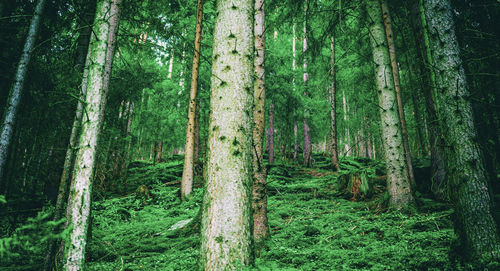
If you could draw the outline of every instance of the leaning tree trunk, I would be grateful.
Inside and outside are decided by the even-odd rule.
[[[87,91],[84,109],[86,113],[82,120],[82,126],[77,155],[76,154],[71,195],[70,214],[69,213],[70,228],[69,239],[70,243],[66,248],[66,255],[65,270],[82,270],[84,265],[87,230],[89,225],[90,200],[92,185],[92,178],[97,144],[101,128],[102,117],[106,91],[109,77],[106,73],[111,73],[106,68],[106,63],[109,59],[107,52],[113,49],[109,48],[115,43],[109,42],[108,37],[113,34],[111,25],[114,17],[118,17],[118,7],[120,0],[102,0],[98,2],[96,15],[93,32],[97,35],[92,37],[89,49],[89,66],[87,87]]]
[[[184,200],[191,195],[194,175],[194,159],[196,115],[197,105],[196,99],[198,87],[198,78],[200,57],[201,39],[202,24],[203,4],[203,0],[198,0],[196,19],[196,29],[195,34],[193,62],[189,105],[188,106],[188,118],[185,147],[185,155],[182,179],[181,184],[181,200]]]
[[[253,168],[253,174],[254,178],[252,195],[253,199],[252,203],[254,226],[253,226],[256,251],[258,254],[263,243],[269,236],[269,232],[267,214],[266,168],[263,163],[263,144],[265,120],[264,114],[265,112],[265,87],[264,80],[265,68],[264,63],[265,41],[264,31],[265,27],[265,23],[264,0],[255,0],[255,22],[254,26],[255,44],[255,50],[254,67],[255,71],[254,92],[254,109],[253,114],[254,118],[253,139],[254,143]]]
[[[215,20],[212,75],[211,110],[208,145],[209,145],[205,192],[202,209],[200,260],[200,270],[232,270],[253,264],[252,244],[252,210],[251,206],[252,164],[253,145],[252,141],[253,77],[254,38],[253,31],[254,6],[252,0],[243,0],[237,1],[221,0],[217,2],[217,16]]]
[[[409,138],[407,130],[401,91],[399,68],[396,56],[396,48],[394,42],[394,36],[392,28],[392,19],[391,19],[387,3],[387,0],[380,0],[383,17],[383,20],[385,28],[385,32],[387,41],[387,45],[389,50],[389,54],[396,95],[397,107],[400,121],[401,125],[401,130],[402,134],[403,144],[408,171],[410,183],[414,188],[416,187],[415,180],[413,172],[413,167],[411,158],[411,154],[409,144]]]
[[[393,208],[397,209],[401,209],[414,202],[411,191],[401,132],[400,122],[397,107],[396,96],[390,62],[389,51],[385,42],[386,40],[383,22],[382,21],[382,12],[378,0],[370,0],[365,2],[370,21],[369,28],[373,59],[375,66],[374,70],[379,101],[380,112],[382,125],[382,131],[387,171],[387,186],[390,196],[390,203]]]
[[[458,44],[455,32],[451,5],[448,0],[429,0],[420,2],[422,19],[427,24],[428,38],[427,44],[430,50],[435,70],[436,93],[434,93],[439,123],[444,139],[445,146],[444,159],[451,199],[455,206],[455,229],[465,248],[467,254],[471,260],[486,263],[500,260],[500,241],[497,226],[493,218],[492,202],[488,190],[488,175],[484,166],[483,155],[477,140],[477,135],[474,124],[472,108],[469,99],[470,94],[460,56]]]
[[[331,114],[330,129],[331,127],[330,134],[330,146],[332,165],[335,171],[339,171],[338,152],[337,138],[336,119],[336,86],[335,57],[335,38],[333,35],[331,38],[331,57],[330,66],[331,84],[329,90],[330,116]]]
[[[35,8],[34,14],[31,20],[25,44],[18,64],[14,83],[9,95],[9,97],[3,119],[0,137],[0,181],[4,173],[6,161],[7,160],[9,147],[11,141],[18,109],[21,99],[26,75],[39,28],[41,15],[46,1],[44,0],[39,0]]]
[[[304,92],[304,96],[308,96],[308,81],[309,77],[308,72],[308,60],[307,56],[308,50],[307,52],[308,47],[307,40],[307,28],[308,6],[308,0],[304,0],[304,24],[303,35],[304,33],[303,42],[303,74]],[[304,145],[303,150],[304,166],[311,166],[312,162],[312,146],[310,134],[310,128],[308,124],[309,114],[307,107],[304,112],[303,126],[304,134]]]
[[[85,100],[89,65],[88,52],[91,30],[91,23],[95,14],[95,2],[90,1],[85,8],[84,20],[82,22],[83,27],[81,28],[80,35],[78,39],[78,52],[76,57],[75,66],[80,68],[79,72],[83,72],[83,79],[81,85],[79,100],[78,100],[71,132],[63,166],[63,170],[61,175],[54,213],[53,220],[57,221],[63,216],[64,206],[64,202],[68,200],[68,193],[71,175],[71,171],[74,164],[75,152],[78,143],[77,140],[80,131],[83,111],[83,104],[81,101]],[[54,255],[57,246],[57,242],[50,242],[44,264],[44,270],[48,271],[52,269]],[[87,54],[86,58],[81,56]]]

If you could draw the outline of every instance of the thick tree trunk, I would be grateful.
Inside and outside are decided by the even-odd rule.
[[[396,96],[390,62],[389,51],[385,42],[386,40],[383,22],[382,21],[382,11],[377,0],[370,0],[365,2],[370,21],[369,29],[370,33],[370,41],[372,48],[373,60],[375,64],[375,78],[378,93],[384,149],[387,171],[387,187],[391,198],[390,201],[391,206],[396,209],[401,209],[414,202],[411,191],[407,166],[401,133],[400,121],[397,108]]]
[[[434,98],[432,97],[433,90],[436,86],[433,66],[429,48],[430,47],[425,45],[429,40],[427,33],[424,29],[425,25],[425,20],[422,21],[421,17],[419,0],[414,0],[411,9],[411,20],[413,32],[417,34],[417,39],[421,42],[417,42],[418,48],[417,53],[421,61],[419,61],[420,67],[420,73],[422,74],[423,92],[426,106],[430,148],[431,156],[431,180],[432,182],[431,189],[433,193],[437,198],[444,199],[447,197],[446,192],[446,171],[444,165],[443,154],[444,152],[443,147],[444,145],[438,122]]]
[[[275,163],[274,162],[274,104],[272,100],[270,100],[269,109],[269,124],[267,136],[267,142],[266,146],[268,153],[268,162],[271,164]]]
[[[401,125],[401,129],[406,161],[408,169],[409,178],[411,186],[415,188],[416,187],[415,180],[413,172],[413,167],[411,157],[408,134],[407,130],[401,91],[399,68],[396,56],[396,47],[394,43],[394,36],[392,28],[392,19],[391,19],[387,3],[387,0],[380,0],[383,17],[383,21],[385,28],[385,32],[387,41],[387,45],[389,50],[389,54],[396,95],[397,107],[400,121]]]
[[[200,57],[202,24],[203,4],[203,0],[198,0],[197,8],[195,34],[194,49],[190,95],[188,110],[188,118],[185,147],[185,155],[182,179],[181,184],[181,200],[184,200],[191,195],[194,176],[194,159],[195,138],[197,101],[196,99],[198,88],[198,78]]]
[[[4,174],[6,161],[8,156],[8,152],[11,141],[19,105],[22,97],[22,93],[26,76],[32,53],[34,47],[40,23],[41,16],[46,0],[39,0],[35,8],[33,16],[31,20],[27,36],[17,69],[13,86],[10,92],[9,97],[3,118],[1,134],[0,135],[0,179],[1,181]]]
[[[255,50],[254,67],[255,71],[254,92],[254,108],[253,115],[254,119],[253,138],[254,143],[253,162],[253,174],[254,178],[252,195],[253,199],[252,204],[254,225],[253,223],[255,248],[256,248],[257,255],[263,243],[269,236],[269,232],[267,214],[266,168],[263,163],[263,145],[265,122],[265,86],[264,82],[265,66],[264,60],[265,44],[265,37],[264,33],[265,25],[265,21],[264,0],[255,0],[255,18],[254,22]]]
[[[308,34],[307,29],[308,5],[308,0],[304,0],[304,24],[303,35],[304,33],[303,42],[303,74],[304,92],[304,96],[308,96],[308,81],[309,77],[308,72],[308,60],[307,56],[308,52],[307,35]],[[308,167],[312,165],[312,144],[310,134],[309,135],[310,128],[308,124],[309,114],[309,110],[306,108],[304,111],[303,127],[304,133],[304,145],[303,150],[304,166]]]
[[[81,126],[83,107],[82,101],[85,99],[88,76],[88,71],[89,61],[88,57],[82,57],[82,55],[88,54],[88,50],[91,31],[91,25],[95,12],[95,2],[89,2],[85,8],[85,19],[82,23],[84,27],[82,27],[78,39],[78,51],[76,58],[75,65],[79,70],[79,72],[83,72],[83,79],[81,85],[80,96],[80,100],[78,100],[73,124],[63,166],[63,170],[61,175],[54,213],[53,219],[56,221],[62,218],[64,208],[64,202],[68,200],[68,192],[70,184],[71,175],[71,171],[73,168],[76,148],[78,143],[77,141]],[[49,246],[44,265],[44,270],[48,271],[52,269],[54,254],[57,246],[57,242],[52,242]]]
[[[455,229],[465,248],[466,254],[470,256],[470,260],[482,262],[483,264],[500,259],[500,243],[497,226],[492,216],[493,212],[490,195],[488,191],[488,176],[484,166],[483,155],[477,141],[477,135],[474,124],[472,109],[469,99],[469,93],[466,78],[460,57],[459,49],[454,27],[452,9],[449,0],[430,0],[421,2],[422,19],[428,27],[423,30],[428,32],[427,44],[430,50],[435,70],[436,91],[434,95],[437,107],[438,118],[445,144],[445,165],[450,194],[455,207]]]
[[[209,146],[206,179],[206,189],[203,201],[203,211],[201,227],[200,270],[232,270],[253,264],[252,240],[252,209],[251,205],[252,165],[253,144],[252,140],[253,70],[254,45],[253,24],[254,9],[253,1],[248,0],[234,1],[222,0],[217,2],[217,16],[215,20],[212,74],[211,111],[208,142]]]
[[[330,146],[332,165],[335,171],[339,171],[338,156],[337,134],[336,123],[336,82],[335,59],[335,37],[332,35],[330,44],[331,48],[331,57],[330,66],[331,84],[329,90],[330,116],[331,114],[330,125]]]
[[[66,261],[64,265],[65,270],[82,270],[84,263],[87,232],[89,224],[90,206],[90,200],[92,185],[92,181],[97,143],[102,125],[102,119],[103,109],[105,102],[105,96],[111,68],[107,69],[106,64],[111,59],[108,53],[114,43],[107,38],[112,36],[116,37],[113,33],[113,20],[117,23],[120,0],[103,0],[98,2],[96,16],[94,23],[94,33],[97,35],[92,37],[89,49],[89,66],[85,110],[86,114],[82,120],[82,126],[78,150],[75,160],[75,165],[73,173],[73,181],[71,195],[71,204],[67,207],[70,211],[69,216],[70,225],[71,229],[69,238],[70,242],[66,249]]]

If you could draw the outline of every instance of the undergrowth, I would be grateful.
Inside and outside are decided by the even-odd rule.
[[[455,238],[450,220],[452,211],[448,205],[419,196],[419,210],[411,215],[385,210],[383,202],[385,191],[380,187],[383,182],[383,165],[375,161],[358,161],[348,158],[343,160],[341,174],[333,173],[319,162],[315,168],[305,168],[277,163],[270,167],[268,177],[268,214],[271,237],[253,269],[258,270],[452,270],[461,269],[460,265],[450,259],[450,245]],[[149,197],[135,193],[94,202],[93,209],[92,237],[87,250],[87,270],[195,270],[197,266],[199,234],[194,234],[184,237],[173,235],[171,227],[195,217],[200,207],[202,192],[200,188],[195,189],[193,199],[188,202],[180,203],[178,185],[169,185],[174,181],[172,175],[177,175],[178,160],[154,166],[146,166],[130,171],[134,185],[146,185],[150,193]],[[175,174],[165,173],[169,178],[154,177],[159,175],[159,168],[176,170]],[[362,181],[366,187],[361,191]]]

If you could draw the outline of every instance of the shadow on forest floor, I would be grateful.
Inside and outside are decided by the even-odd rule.
[[[458,265],[450,261],[450,245],[455,238],[450,219],[452,211],[448,205],[422,197],[418,201],[418,210],[407,214],[399,212],[387,211],[384,207],[385,194],[383,165],[373,160],[362,160],[344,159],[340,173],[329,172],[327,160],[318,156],[314,168],[303,168],[299,166],[276,164],[269,167],[268,178],[268,210],[269,224],[272,238],[267,242],[267,247],[256,261],[256,270],[431,270],[458,269]],[[174,177],[183,164],[176,160],[154,166],[147,165],[138,169],[131,169],[128,177],[136,186],[139,179],[143,181],[141,188],[135,193],[94,202],[92,236],[87,251],[88,270],[195,270],[198,256],[199,234],[194,234],[184,237],[172,235],[169,230],[174,224],[195,217],[201,204],[202,188],[196,188],[192,201],[181,203],[178,198],[179,190]],[[170,178],[158,177],[158,171]]]

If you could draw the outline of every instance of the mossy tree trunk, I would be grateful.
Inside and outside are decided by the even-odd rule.
[[[45,0],[39,0],[35,7],[34,14],[31,20],[27,36],[17,69],[14,83],[10,91],[9,96],[3,118],[2,127],[0,137],[0,182],[4,174],[4,172],[10,144],[12,140],[12,136],[14,131],[14,127],[17,114],[22,95],[25,80],[33,49],[34,49],[40,23],[42,12],[46,2]]]
[[[93,29],[93,33],[89,47],[88,60],[89,65],[85,103],[78,149],[75,160],[70,198],[70,204],[68,204],[70,233],[69,239],[70,243],[66,247],[66,261],[64,265],[64,270],[82,270],[84,265],[86,241],[90,215],[90,203],[92,187],[92,181],[95,163],[96,148],[102,124],[107,86],[112,68],[105,65],[113,58],[109,54],[115,41],[110,41],[110,37],[117,37],[113,33],[113,23],[117,23],[120,0],[100,0],[97,5],[97,9]]]
[[[265,112],[265,67],[264,63],[265,41],[264,28],[265,30],[265,19],[264,0],[255,0],[255,7],[254,33],[255,37],[255,50],[254,67],[255,71],[254,92],[254,108],[253,115],[254,119],[253,136],[254,145],[253,160],[253,174],[254,178],[252,195],[253,199],[252,204],[254,225],[253,225],[255,246],[257,254],[262,244],[269,236],[269,232],[267,214],[267,201],[266,178],[266,168],[263,162],[263,144],[265,120],[264,114]]]
[[[390,197],[390,203],[393,208],[400,209],[405,207],[414,201],[411,191],[407,165],[406,161],[401,129],[397,105],[396,96],[390,60],[382,18],[382,11],[378,0],[370,0],[366,2],[366,6],[369,17],[370,44],[371,43],[374,66],[376,86],[378,94],[381,119],[382,140],[384,147],[387,172],[387,186]]]
[[[492,216],[493,210],[492,202],[488,190],[488,175],[484,166],[483,155],[477,139],[477,134],[475,129],[472,108],[469,99],[470,94],[460,55],[455,29],[450,1],[446,0],[429,0],[420,2],[422,21],[427,27],[423,30],[428,33],[426,43],[429,48],[433,63],[436,86],[434,96],[436,103],[439,123],[444,139],[444,159],[450,195],[455,207],[455,229],[462,242],[466,253],[472,261],[478,261],[484,263],[500,259],[500,243],[497,226]]]
[[[408,171],[410,183],[412,187],[416,187],[415,180],[413,172],[413,168],[410,149],[409,144],[409,139],[408,132],[406,127],[406,123],[404,111],[404,107],[402,99],[400,79],[399,68],[396,55],[396,47],[394,43],[394,36],[392,28],[392,21],[387,3],[387,0],[380,0],[381,7],[383,16],[383,22],[385,27],[385,31],[389,53],[390,60],[392,71],[398,111],[401,127],[402,136],[403,144]]]
[[[201,40],[203,5],[203,0],[198,0],[197,6],[196,21],[195,34],[194,49],[190,95],[188,109],[188,117],[186,137],[185,148],[185,155],[181,186],[181,200],[183,200],[191,194],[193,185],[194,173],[194,161],[195,141],[196,119],[197,102],[196,98],[198,89],[198,78],[200,58]]]
[[[215,20],[210,107],[211,111],[209,128],[208,151],[205,191],[203,202],[203,212],[201,226],[200,270],[234,270],[253,263],[252,213],[251,202],[253,168],[252,163],[253,144],[252,139],[253,106],[254,48],[253,22],[254,14],[254,2],[250,0],[231,1],[227,0],[219,0],[216,7],[217,15]]]

